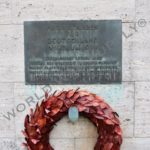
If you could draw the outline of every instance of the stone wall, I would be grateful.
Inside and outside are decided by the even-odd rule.
[[[23,128],[23,123],[25,114],[29,113],[29,106],[27,102],[32,100],[33,101],[30,107],[34,107],[36,102],[44,93],[42,89],[46,88],[51,92],[57,89],[64,89],[80,87],[95,93],[105,98],[112,107],[119,113],[124,134],[124,140],[121,150],[150,150],[150,74],[150,44],[149,40],[150,36],[150,0],[114,0],[116,1],[108,0],[0,0],[0,150],[19,150],[23,149],[21,145],[23,138],[21,131]],[[23,21],[32,20],[78,20],[80,19],[122,19],[123,25],[123,80],[122,85],[80,85],[52,86],[48,87],[42,86],[26,86],[24,82],[24,53],[23,30]],[[71,124],[65,116],[54,129],[51,135],[53,147],[57,150],[92,150],[95,143],[97,134],[96,129],[87,119],[80,117],[79,121],[75,124]]]

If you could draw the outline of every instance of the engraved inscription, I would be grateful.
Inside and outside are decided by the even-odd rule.
[[[122,74],[121,73],[121,58],[122,52],[121,46],[122,42],[121,37],[121,21],[53,21],[49,22],[25,22],[24,26],[25,36],[25,60],[26,82],[28,84],[78,84],[107,83],[120,83]]]

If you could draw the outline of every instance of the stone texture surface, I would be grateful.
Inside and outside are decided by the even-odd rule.
[[[150,21],[150,16],[148,15],[150,12],[150,8],[149,10],[150,5],[150,1],[148,0],[136,0],[136,17],[137,21],[139,18],[146,19],[148,21]]]
[[[2,103],[4,104],[0,104],[0,137],[6,138],[7,137],[15,137],[15,131],[16,133],[15,124],[15,120],[12,116],[12,119],[8,119],[10,118],[8,114],[6,113],[10,111],[10,109],[14,107],[14,105],[10,103],[11,104],[6,103],[8,104]]]
[[[11,11],[12,4],[11,0],[1,0],[0,3],[0,23],[2,24],[6,24],[11,22],[11,15],[12,9]]]
[[[149,150],[150,149],[150,145],[149,142],[150,144],[150,139],[148,138],[126,138],[128,139],[124,139],[124,142],[122,146],[122,150]]]
[[[149,109],[150,103],[150,50],[150,44],[149,40],[150,36],[150,15],[149,17],[150,9],[149,10],[150,0],[128,0],[124,1],[120,0],[113,1],[109,0],[60,0],[12,0],[1,0],[0,3],[0,150],[20,150],[25,149],[20,145],[24,140],[21,131],[23,128],[24,117],[29,111],[30,107],[35,107],[36,102],[40,101],[44,95],[43,86],[28,86],[24,85],[24,49],[23,26],[23,22],[29,20],[63,20],[86,19],[122,19],[123,25],[123,81],[122,85],[76,85],[56,86],[44,87],[44,90],[48,89],[50,93],[58,90],[81,87],[81,88],[95,93],[102,97],[119,113],[124,135],[124,140],[121,150],[150,150],[150,113]],[[65,117],[60,121],[59,121],[50,136],[51,138],[51,142],[55,150],[85,150],[92,150],[95,143],[97,135],[96,128],[85,118],[80,117],[79,121],[75,124],[70,123],[67,117]]]
[[[121,0],[117,0],[110,4],[110,0],[101,0],[103,1],[95,0],[88,0],[90,1],[82,0],[65,0],[61,1],[57,0],[50,0],[52,1],[47,0],[43,0],[42,2],[39,0],[29,0],[25,1],[21,0],[14,0],[12,4],[12,21],[13,23],[22,24],[24,20],[61,20],[66,19],[64,20],[81,19],[112,19],[119,18],[124,20],[125,21],[132,21],[135,17],[135,0],[129,0],[123,1]],[[106,5],[107,7],[109,9],[106,9]]]
[[[13,82],[24,81],[24,62],[23,37],[23,26],[5,25],[1,25],[0,28],[0,65],[0,82]]]
[[[135,136],[138,137],[149,137],[150,135],[150,107],[149,109],[150,103],[150,82],[144,82],[140,83],[136,83],[136,88],[135,93],[136,91],[135,98],[136,96],[135,111]]]
[[[93,150],[97,139],[95,138],[77,138],[79,139],[75,139],[75,150],[86,150],[84,149],[89,150]],[[87,142],[88,144],[90,146],[87,146]]]
[[[74,139],[53,139],[49,142],[51,142],[52,146],[55,150],[61,150],[59,149],[64,150],[75,150],[74,145]]]
[[[96,138],[97,136],[97,131],[95,126],[87,119],[80,117],[77,123],[73,124],[71,123],[67,117],[64,118],[60,121],[59,121],[51,133],[50,137],[53,138],[82,138]]]

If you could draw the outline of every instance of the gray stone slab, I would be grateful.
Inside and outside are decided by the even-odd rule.
[[[120,83],[122,79],[122,24],[121,20],[82,20],[78,21],[41,21],[24,22],[25,58],[25,70],[26,84],[87,84],[100,83],[104,84],[111,83]]]

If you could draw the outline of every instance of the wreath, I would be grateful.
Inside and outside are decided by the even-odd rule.
[[[67,114],[69,108],[73,106],[77,108],[81,115],[82,115],[86,117],[97,127],[98,137],[94,150],[120,150],[120,147],[122,143],[122,131],[120,127],[120,122],[118,118],[118,114],[106,103],[104,101],[102,98],[94,94],[90,93],[89,92],[77,89],[78,90],[74,90],[62,91],[58,93],[57,91],[52,94],[53,95],[48,96],[48,93],[45,94],[45,98],[41,103],[39,106],[37,103],[36,108],[34,112],[32,108],[29,116],[28,114],[25,118],[24,126],[25,126],[23,133],[25,137],[26,143],[22,143],[27,147],[28,150],[54,150],[49,142],[49,135],[57,121],[59,121],[63,116]]]

